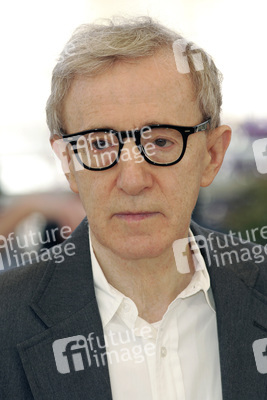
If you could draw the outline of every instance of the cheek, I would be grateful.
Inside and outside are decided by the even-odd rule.
[[[176,181],[174,185],[175,189],[169,195],[169,201],[172,213],[174,218],[179,220],[188,219],[185,217],[191,216],[192,212],[194,208],[198,197],[199,191],[200,186],[198,181],[196,181],[193,177],[188,174],[188,175]]]
[[[206,156],[208,155],[206,145],[206,140],[204,135],[200,137],[199,136],[198,140],[193,141],[193,140],[188,143],[185,155],[181,162],[187,178],[190,184],[196,183],[194,184],[200,183],[206,164]],[[191,139],[196,139],[192,137]]]
[[[79,191],[79,195],[87,215],[88,219],[91,224],[96,220],[100,223],[100,221],[108,217],[109,213],[109,206],[110,194],[112,190],[113,180],[110,174],[106,176],[103,176],[104,172],[83,170],[76,173],[76,180]]]
[[[76,182],[78,187],[80,198],[82,202],[87,214],[94,211],[93,209],[101,200],[101,189],[96,177],[92,176],[91,172],[86,170],[82,170],[84,171],[77,172],[75,176]]]
[[[204,168],[204,156],[201,151],[193,153],[189,147],[189,152],[184,157],[181,162],[174,166],[175,168],[171,171],[170,179],[166,180],[164,191],[169,194],[173,207],[179,214],[183,213],[192,212],[195,206],[198,196],[200,188],[201,180]]]

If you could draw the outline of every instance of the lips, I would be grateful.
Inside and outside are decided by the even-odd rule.
[[[120,212],[115,214],[114,216],[118,218],[122,219],[129,222],[140,221],[149,218],[154,217],[160,213],[156,212],[140,211],[136,212],[127,211],[125,212]]]

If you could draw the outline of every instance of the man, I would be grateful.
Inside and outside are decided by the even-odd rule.
[[[219,170],[230,141],[231,128],[220,123],[221,100],[219,74],[212,60],[198,48],[199,59],[182,37],[147,18],[102,25],[86,25],[79,28],[67,44],[53,73],[52,90],[47,106],[47,113],[52,145],[60,157],[71,189],[80,195],[87,217],[65,243],[73,244],[76,252],[61,262],[41,260],[37,264],[4,274],[1,278],[1,399],[132,399],[266,399],[266,377],[257,371],[252,345],[257,340],[266,337],[266,262],[256,264],[249,258],[232,262],[231,253],[240,254],[241,243],[233,240],[225,245],[230,254],[228,261],[219,257],[223,236],[197,226],[191,219],[200,188],[210,185]],[[253,244],[246,244],[246,250],[252,252]],[[215,261],[223,260],[223,265]]]

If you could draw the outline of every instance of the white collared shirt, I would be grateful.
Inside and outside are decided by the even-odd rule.
[[[169,306],[161,321],[151,324],[139,317],[137,307],[131,299],[125,296],[108,283],[94,254],[90,239],[91,258],[96,296],[104,331],[113,400],[222,400],[221,378],[219,356],[216,315],[209,277],[203,257],[199,251],[194,251],[195,272],[189,284]],[[190,231],[191,240],[194,250],[198,248]]]

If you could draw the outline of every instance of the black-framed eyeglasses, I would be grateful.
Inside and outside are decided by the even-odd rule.
[[[210,118],[204,122],[192,127],[186,126],[180,126],[164,124],[145,126],[141,129],[136,129],[128,131],[117,131],[110,129],[96,129],[88,130],[72,134],[66,134],[62,135],[64,141],[71,145],[74,152],[80,164],[86,169],[96,171],[108,169],[112,167],[119,161],[120,157],[125,160],[134,156],[137,162],[141,162],[144,158],[148,163],[159,166],[170,166],[180,162],[185,153],[189,135],[207,130],[210,123]],[[127,154],[126,149],[121,153],[126,140],[134,139],[136,145],[131,154]]]

